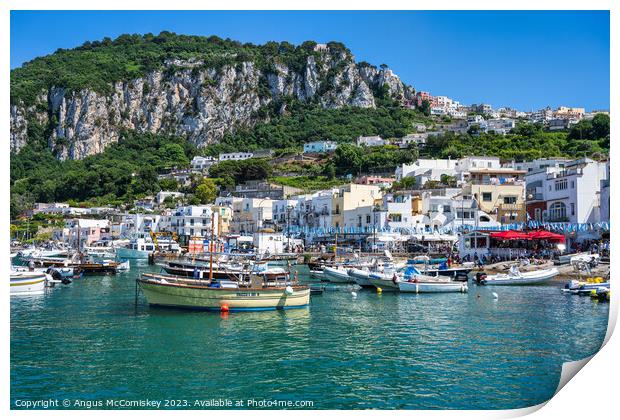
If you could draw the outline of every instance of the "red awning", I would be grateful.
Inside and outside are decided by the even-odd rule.
[[[493,232],[490,235],[491,238],[501,240],[542,240],[557,241],[564,242],[565,239],[563,235],[554,233],[549,231],[543,230],[532,231],[527,233],[519,231],[509,230],[505,231]]]
[[[539,230],[535,231],[532,231],[527,234],[533,240],[544,240],[557,241],[564,242],[565,238],[563,235],[544,230]]]
[[[491,238],[502,240],[526,240],[530,239],[529,235],[523,232],[516,231],[512,230],[508,230],[506,231],[493,232],[490,235]]]

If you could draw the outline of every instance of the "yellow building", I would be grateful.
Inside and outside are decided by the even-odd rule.
[[[483,168],[479,169],[471,169],[466,179],[468,183],[463,189],[463,197],[476,199],[479,209],[489,214],[499,222],[504,224],[526,222],[526,208],[524,195],[525,185],[523,178],[526,171],[509,168]]]
[[[332,226],[344,228],[349,227],[356,227],[359,223],[359,209],[367,209],[371,212],[376,200],[381,199],[382,195],[380,187],[375,185],[353,184],[349,184],[339,188],[338,193],[333,195],[332,200]]]

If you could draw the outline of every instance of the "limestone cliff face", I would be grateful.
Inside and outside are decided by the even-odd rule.
[[[374,91],[385,84],[393,98],[405,101],[413,98],[414,90],[400,81],[389,69],[378,69],[372,66],[356,64],[353,58],[344,52],[327,50],[317,55],[308,55],[303,71],[295,71],[280,63],[273,63],[269,70],[261,70],[252,62],[243,62],[233,66],[207,68],[199,61],[170,60],[166,62],[161,70],[152,72],[141,78],[113,83],[108,93],[100,93],[93,90],[67,91],[63,88],[53,86],[40,94],[35,105],[27,107],[21,103],[11,104],[11,150],[18,151],[28,142],[28,125],[34,121],[48,128],[48,144],[60,159],[80,159],[86,156],[102,152],[106,146],[119,140],[122,129],[130,129],[142,132],[181,135],[200,146],[216,142],[225,134],[240,126],[251,126],[260,120],[258,109],[283,98],[293,97],[303,101],[316,101],[325,108],[335,108],[347,106],[375,107]]]

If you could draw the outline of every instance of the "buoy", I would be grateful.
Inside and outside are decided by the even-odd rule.
[[[596,283],[603,283],[603,278],[601,277],[596,277],[595,280]]]
[[[594,281],[592,277],[588,277],[587,279],[586,277],[586,282],[588,283],[592,283]]]
[[[221,312],[229,312],[229,308],[228,305],[225,304],[221,306],[220,309]]]
[[[380,294],[382,293],[382,288],[378,287],[377,288],[377,293]]]
[[[351,294],[352,297],[355,298],[357,297],[357,293],[354,291],[352,291]]]
[[[291,295],[294,293],[293,288],[291,286],[287,286],[285,289],[285,293],[290,296]]]
[[[495,292],[492,293],[492,294],[495,300],[496,299],[497,301],[498,297],[498,294]]]

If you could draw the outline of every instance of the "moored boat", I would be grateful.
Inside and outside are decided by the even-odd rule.
[[[398,283],[400,292],[421,293],[467,293],[468,289],[467,284],[463,282],[453,281],[402,281]]]
[[[323,271],[325,279],[330,282],[337,283],[357,283],[353,278],[349,276],[347,269],[343,268],[328,267],[324,267]]]
[[[508,273],[487,276],[483,273],[477,273],[476,280],[479,284],[486,285],[536,285],[543,284],[551,280],[556,276],[559,275],[559,271],[555,268],[525,272],[520,272],[516,266],[512,266]]]
[[[371,284],[377,288],[379,288],[383,291],[400,291],[398,284],[401,281],[396,273],[388,274],[390,273],[380,273],[374,272],[369,275],[369,280]]]
[[[47,273],[32,271],[12,271],[10,275],[10,295],[25,295],[40,294],[44,293],[48,277]]]
[[[277,286],[266,286],[260,277],[253,277],[248,287],[232,282],[224,283],[153,274],[142,274],[137,280],[140,287],[150,305],[214,311],[251,311],[300,308],[309,305],[310,293],[310,287],[284,283]]]
[[[350,278],[351,278],[359,285],[363,287],[374,287],[370,279],[370,271],[366,270],[363,270],[355,268],[350,268],[347,272]]]

